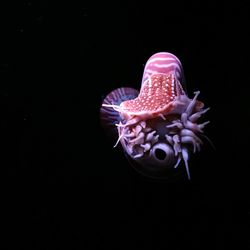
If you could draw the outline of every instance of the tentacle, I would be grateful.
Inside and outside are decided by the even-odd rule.
[[[200,136],[204,137],[209,143],[214,150],[216,150],[215,146],[211,140],[209,139],[210,138],[203,134],[200,134]]]
[[[151,141],[152,144],[156,144],[154,143],[158,142],[159,135],[157,135],[153,137]]]
[[[186,116],[190,116],[196,104],[197,98],[200,93],[200,91],[198,91],[194,92],[195,96],[194,97],[188,106],[185,113],[188,115]]]
[[[183,129],[183,124],[180,122],[172,121],[173,124],[168,125],[165,127],[170,128],[177,127],[179,129]]]
[[[205,126],[206,125],[210,123],[210,121],[206,121],[208,122],[205,122],[201,124],[198,125],[199,129],[203,132],[202,130]]]
[[[183,113],[181,116],[182,124],[183,122],[184,127],[193,131],[194,131],[198,132],[203,133],[202,128],[202,127],[195,123],[193,123],[188,120],[188,116],[187,113]],[[205,123],[204,127],[206,125]]]
[[[128,134],[124,135],[124,138],[129,138],[127,139],[131,138],[136,137],[136,136],[135,132],[131,132]]]
[[[149,142],[147,143],[139,145],[144,149],[144,152],[146,152],[150,150],[151,146],[151,144]]]
[[[138,126],[137,124],[134,130],[136,135],[136,136],[142,131],[142,127],[138,124]]]
[[[193,153],[197,152],[196,151],[196,147],[198,143],[197,143],[193,137],[189,136],[183,136],[185,137],[181,137],[181,143],[190,144],[194,145],[193,146]]]
[[[189,117],[189,119],[191,122],[195,122],[200,118],[202,114],[205,114],[209,109],[210,111],[210,108],[206,108],[206,109],[199,111],[193,114]]]
[[[138,150],[138,154],[134,155],[133,157],[134,159],[142,157],[144,155],[143,150],[144,149],[140,148]]]
[[[144,140],[145,134],[142,132],[140,132],[138,136],[134,139],[130,140],[129,143],[131,143],[140,144],[144,142]]]
[[[188,136],[193,137],[195,140],[196,141],[201,144],[202,144],[202,142],[200,138],[192,131],[188,129],[183,129],[182,131],[181,129],[180,135],[181,137]]]
[[[175,153],[175,156],[177,156],[180,151],[181,153],[181,150],[180,139],[178,135],[177,134],[173,136],[174,147],[173,145]]]
[[[153,131],[151,130],[153,130],[151,127],[147,127],[142,130],[146,133]]]
[[[117,141],[114,146],[114,148],[117,146],[120,141],[124,136],[126,132],[126,129],[123,129],[122,132],[120,127],[118,127],[118,132],[119,136]]]
[[[122,111],[120,110],[125,110],[125,109],[120,107],[119,105],[109,104],[102,104],[102,107],[109,107],[114,109],[115,111],[120,112]]]
[[[177,168],[179,164],[180,163],[182,158],[181,158],[180,154],[179,154],[176,164],[175,163],[174,168]]]
[[[167,134],[166,133],[165,137],[169,144],[173,146],[174,143],[173,140],[172,136],[171,136]]]
[[[139,121],[140,123],[140,117],[136,116],[132,118],[125,123],[127,124],[124,124],[124,127],[126,127],[134,125],[138,123]]]
[[[142,121],[141,120],[140,125],[144,130],[146,127],[146,122],[145,121]]]
[[[186,170],[188,177],[189,181],[191,179],[190,176],[189,168],[188,163],[189,158],[188,151],[184,146],[182,149],[182,156],[185,164]]]
[[[163,114],[159,114],[159,118],[160,116],[163,120],[167,120],[166,119]]]
[[[155,130],[151,132],[146,135],[146,141],[151,141],[154,136],[154,134],[157,132]]]

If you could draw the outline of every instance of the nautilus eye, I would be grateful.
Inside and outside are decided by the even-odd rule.
[[[187,177],[190,179],[190,174],[188,162],[191,153],[195,153],[201,149],[203,133],[203,129],[208,122],[199,123],[199,118],[205,114],[210,108],[203,109],[204,104],[197,100],[200,92],[195,92],[193,98],[190,99],[187,95],[184,83],[184,75],[181,63],[177,57],[170,53],[164,52],[160,52],[155,54],[148,59],[143,74],[140,92],[132,88],[120,88],[113,91],[104,99],[101,110],[101,119],[107,130],[111,130],[115,129],[117,138],[115,146],[121,143],[125,153],[128,157],[130,163],[141,173],[151,177],[162,178],[170,180],[186,170]]]

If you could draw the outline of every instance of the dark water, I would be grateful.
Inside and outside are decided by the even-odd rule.
[[[155,3],[142,6],[138,3],[112,4],[65,3],[53,4],[49,1],[18,1],[20,3],[1,7],[1,19],[2,31],[0,87],[1,117],[1,191],[2,223],[5,241],[0,242],[8,249],[15,248],[45,249],[49,246],[56,250],[65,246],[69,249],[143,249],[147,247],[154,249],[203,249],[204,244],[212,249],[226,249],[231,244],[239,249],[246,249],[248,232],[246,228],[249,218],[249,159],[248,155],[249,141],[249,63],[248,28],[249,10],[243,3],[221,6],[212,2],[200,4],[196,1],[186,4],[165,2],[166,7]],[[139,88],[145,62],[153,54],[160,51],[166,51],[177,55],[183,64],[189,95],[200,89],[202,101],[211,108],[206,117],[212,122],[206,127],[206,135],[215,143],[216,151],[205,144],[201,153],[192,158],[190,163],[192,180],[167,183],[146,178],[137,173],[128,163],[120,147],[113,149],[113,144],[107,138],[99,125],[99,109],[102,99],[114,88],[124,86]]]

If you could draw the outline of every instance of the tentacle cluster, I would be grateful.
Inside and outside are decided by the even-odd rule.
[[[182,113],[180,119],[172,120],[172,124],[165,126],[169,129],[169,133],[165,135],[167,142],[173,147],[175,154],[178,158],[175,168],[177,167],[182,159],[184,160],[189,180],[190,176],[188,165],[189,153],[190,144],[194,152],[199,151],[203,143],[199,136],[199,135],[203,134],[203,129],[209,122],[209,121],[199,124],[197,122],[201,115],[207,112],[209,108],[195,112],[194,111],[194,102],[199,94],[200,93],[196,91],[194,99],[190,103],[186,110],[186,112]]]
[[[145,153],[149,151],[154,144],[158,141],[159,135],[156,135],[156,131],[147,125],[145,121],[140,121],[137,125],[133,126],[128,126],[124,127],[122,126],[118,126],[118,130],[119,136],[117,143],[114,145],[116,146],[120,140],[123,145],[126,149],[129,155],[134,159],[142,157]]]
[[[209,121],[199,124],[198,123],[198,119],[210,109],[203,109],[195,110],[197,98],[200,92],[195,92],[195,95],[193,99],[189,101],[185,111],[172,117],[167,115],[161,116],[165,124],[166,130],[164,135],[166,143],[173,149],[173,153],[176,160],[173,168],[177,168],[182,159],[184,161],[188,177],[190,179],[189,167],[188,166],[189,154],[191,150],[195,153],[196,151],[200,151],[201,146],[203,143],[199,136],[203,134],[203,129]],[[142,121],[132,125],[128,122],[123,124],[122,121],[117,125],[119,136],[116,146],[120,140],[123,146],[131,157],[138,160],[146,156],[150,156],[152,148],[159,140],[159,136],[160,136],[155,128],[150,126],[148,121]],[[180,100],[176,99],[177,103]]]

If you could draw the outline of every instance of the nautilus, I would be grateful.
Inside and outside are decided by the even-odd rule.
[[[169,178],[177,173],[178,169],[190,179],[189,161],[190,155],[200,151],[203,143],[202,139],[206,137],[203,130],[210,121],[200,122],[201,117],[210,109],[204,107],[204,103],[198,100],[199,91],[194,92],[193,98],[189,98],[187,94],[183,69],[182,65],[179,59],[171,53],[165,52],[160,52],[151,56],[146,63],[143,73],[140,92],[133,88],[125,87],[118,88],[110,93],[104,98],[100,111],[100,118],[106,129],[115,129],[117,138],[116,146],[120,143],[128,159],[141,173],[145,173],[152,177],[164,177]]]

